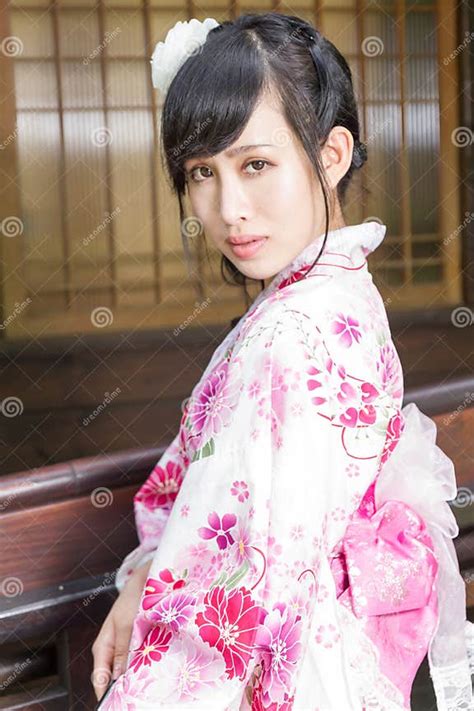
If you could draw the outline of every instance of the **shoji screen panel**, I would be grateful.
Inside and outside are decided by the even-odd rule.
[[[154,45],[178,19],[213,16],[221,20],[238,13],[276,9],[269,2],[229,5],[222,1],[204,6],[185,5],[175,0],[69,1],[16,0],[2,6],[2,25],[18,44],[2,61],[8,63],[11,79],[2,85],[2,105],[9,108],[7,126],[13,138],[0,154],[0,168],[8,180],[7,213],[1,217],[20,221],[22,233],[6,238],[4,278],[4,334],[11,338],[48,333],[68,333],[98,328],[94,310],[103,308],[108,329],[175,326],[191,316],[193,325],[227,321],[244,307],[238,290],[221,284],[218,255],[209,243],[210,264],[199,242],[199,269],[204,281],[204,306],[194,290],[184,262],[177,204],[162,174],[158,153],[158,127],[149,61]],[[347,57],[352,69],[359,101],[363,140],[368,144],[369,159],[348,193],[347,222],[378,219],[387,224],[387,238],[370,260],[374,276],[390,308],[458,302],[460,289],[457,149],[451,137],[458,124],[455,96],[456,61],[442,62],[456,48],[454,1],[425,4],[394,1],[335,0],[280,7],[280,11],[305,17],[317,25]]]

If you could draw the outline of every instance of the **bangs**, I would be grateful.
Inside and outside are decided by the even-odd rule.
[[[165,99],[161,121],[163,160],[167,161],[172,180],[179,182],[185,160],[202,155],[211,156],[225,149],[237,140],[244,130],[266,86],[262,63],[255,44],[246,33],[222,33],[212,30],[199,53],[188,58],[171,84]]]

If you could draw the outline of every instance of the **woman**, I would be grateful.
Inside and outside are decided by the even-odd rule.
[[[245,287],[246,279],[261,280],[262,291],[218,348],[185,404],[179,432],[133,499],[140,545],[126,557],[115,578],[120,593],[93,646],[96,696],[101,696],[113,661],[115,681],[99,707],[103,709],[154,709],[347,711],[409,709],[412,681],[427,651],[439,708],[467,708],[472,699],[465,641],[465,590],[451,542],[458,530],[446,500],[457,496],[452,463],[434,444],[434,424],[412,405],[402,410],[403,374],[390,333],[384,304],[368,270],[366,258],[383,240],[386,228],[375,219],[346,226],[342,209],[350,179],[365,160],[349,66],[334,46],[304,20],[271,12],[263,15],[244,15],[232,22],[179,23],[153,55],[153,78],[164,99],[161,125],[165,165],[179,200],[181,220],[186,224],[182,199],[187,189],[194,218],[222,253],[223,277]],[[453,597],[449,609],[441,598],[449,583]]]

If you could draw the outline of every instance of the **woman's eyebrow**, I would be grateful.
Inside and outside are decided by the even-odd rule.
[[[275,144],[247,144],[226,150],[225,154],[229,157],[233,156],[252,149],[262,147],[275,147]]]
[[[231,148],[223,153],[228,157],[232,157],[239,154],[243,153],[255,148],[264,147],[278,147],[274,144],[268,144],[249,144],[238,146],[234,148]],[[187,160],[197,160],[209,158],[209,156],[203,154],[201,155],[195,155]]]

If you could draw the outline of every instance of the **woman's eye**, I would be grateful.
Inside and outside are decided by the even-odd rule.
[[[257,159],[257,160],[250,161],[247,165],[258,164],[262,164],[267,165],[268,163],[269,162],[261,159]],[[262,170],[258,170],[257,173],[258,173],[262,172]],[[256,173],[251,173],[251,175],[255,175]]]
[[[194,175],[195,171],[201,171],[199,170],[209,171],[209,169],[204,166],[197,166],[189,171],[188,175],[191,181],[196,183],[200,182],[204,182],[204,180],[200,180],[195,178]],[[248,162],[245,167],[256,164],[268,165],[269,163],[268,161],[261,159],[257,159]],[[254,172],[246,174],[251,175],[256,175],[259,173],[263,172],[261,169]]]

